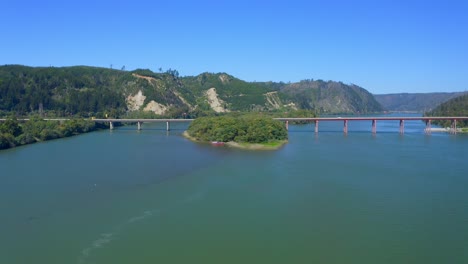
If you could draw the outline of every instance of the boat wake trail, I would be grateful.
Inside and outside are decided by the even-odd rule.
[[[130,218],[122,224],[115,227],[113,232],[103,233],[87,247],[83,249],[77,263],[80,264],[85,264],[94,251],[99,249],[105,246],[117,238],[118,234],[129,225],[145,219],[159,213],[160,211],[158,208],[153,210],[147,210],[143,212],[143,214],[136,216]]]
[[[104,247],[113,241],[117,239],[119,234],[129,226],[136,223],[157,215],[161,213],[161,209],[153,209],[151,210],[145,210],[142,214],[134,216],[129,218],[121,224],[114,227],[112,232],[101,233],[97,239],[90,243],[90,245],[82,250],[77,262],[79,264],[94,263],[89,260],[92,256],[94,251]],[[181,206],[187,206],[192,203],[202,200],[204,197],[204,192],[197,192],[193,194],[188,196],[181,200],[177,203],[172,205],[172,209],[176,209]]]

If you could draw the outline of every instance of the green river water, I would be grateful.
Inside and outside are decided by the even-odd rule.
[[[468,263],[468,135],[437,133],[425,136],[423,122],[407,121],[405,135],[398,135],[398,121],[378,122],[378,132],[375,136],[370,133],[370,122],[350,122],[347,137],[341,131],[342,123],[321,123],[318,136],[313,131],[313,125],[290,126],[289,143],[277,151],[248,151],[193,143],[180,136],[187,125],[175,123],[169,133],[164,130],[166,124],[145,124],[140,132],[131,126],[109,131],[103,131],[1,151],[0,158],[0,263],[50,264],[123,263],[323,263]]]

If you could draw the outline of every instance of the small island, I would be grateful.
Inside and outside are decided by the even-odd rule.
[[[238,148],[254,150],[274,150],[279,148],[288,142],[288,134],[286,128],[282,122],[275,120],[268,116],[258,115],[224,115],[226,116],[204,117],[198,118],[191,123],[187,131],[184,132],[184,136],[189,139],[196,142],[205,142],[210,143],[214,142],[218,145],[220,144]]]

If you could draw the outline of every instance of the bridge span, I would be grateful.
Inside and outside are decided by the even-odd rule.
[[[449,117],[442,117],[438,116],[430,117],[384,117],[327,117],[305,118],[295,118],[291,117],[285,118],[273,118],[273,119],[285,122],[286,128],[289,129],[289,122],[297,121],[314,122],[315,124],[315,133],[319,133],[319,122],[343,122],[343,131],[346,135],[348,132],[348,123],[354,121],[371,121],[371,129],[372,133],[377,133],[377,121],[399,121],[399,133],[404,134],[404,129],[405,121],[423,121],[426,125],[424,132],[430,134],[431,132],[431,122],[435,120],[447,120],[451,122],[450,131],[448,132],[455,134],[457,133],[457,121],[468,120],[468,117],[459,117],[455,116]],[[93,119],[86,119],[93,122],[108,123],[111,130],[114,128],[114,123],[118,122],[123,123],[136,123],[138,131],[142,129],[142,123],[147,123],[166,122],[166,130],[170,131],[170,123],[173,122],[177,123],[186,122],[191,122],[195,119],[120,119],[116,118],[100,119],[91,118]],[[46,118],[43,120],[58,121],[70,120],[67,118],[52,118],[48,119]],[[27,121],[30,119],[17,119],[20,121]],[[5,119],[0,119],[0,122],[7,120]]]
[[[289,125],[289,121],[298,121],[315,122],[315,133],[318,133],[319,123],[321,121],[328,121],[343,122],[343,131],[346,135],[348,132],[348,121],[372,121],[372,126],[371,130],[373,134],[377,133],[377,121],[399,121],[399,133],[404,135],[404,125],[405,121],[412,120],[421,121],[426,122],[425,133],[431,134],[431,122],[434,120],[447,120],[451,121],[450,133],[457,134],[457,120],[468,120],[468,117],[323,117],[319,118],[274,118],[275,120],[284,121],[288,130]]]
[[[111,130],[114,128],[113,123],[117,122],[124,123],[137,123],[137,129],[141,131],[141,126],[143,122],[149,123],[154,122],[152,123],[159,122],[166,122],[166,130],[169,131],[170,129],[170,123],[173,122],[177,123],[184,122],[191,122],[195,119],[90,119],[90,121],[99,122],[105,122],[105,123],[109,122],[109,126]]]

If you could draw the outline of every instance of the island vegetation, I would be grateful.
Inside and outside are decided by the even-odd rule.
[[[242,115],[228,115],[209,117],[201,117],[194,120],[190,125],[185,135],[192,140],[206,142],[225,142],[231,146],[249,149],[277,149],[287,142],[288,136],[284,123],[271,118],[271,116],[258,114],[244,114]]]
[[[61,121],[57,121],[43,120],[41,117],[33,116],[28,121],[20,122],[14,117],[9,117],[6,121],[0,122],[0,149],[5,149],[32,143],[71,136],[96,130],[101,127],[94,122],[82,119],[73,119]]]

